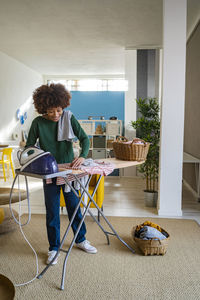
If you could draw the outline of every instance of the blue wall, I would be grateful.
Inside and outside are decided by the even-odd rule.
[[[71,93],[72,95],[71,104],[69,108],[77,119],[83,120],[84,119],[88,119],[88,116],[104,116],[107,120],[112,116],[116,116],[120,120],[124,121],[124,100],[125,94],[124,92],[100,91],[101,92],[96,91],[94,92],[72,91]]]

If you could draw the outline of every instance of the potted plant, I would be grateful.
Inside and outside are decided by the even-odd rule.
[[[137,136],[145,141],[150,142],[150,146],[148,154],[145,163],[140,166],[139,170],[144,176],[146,180],[146,189],[144,190],[145,194],[145,206],[156,206],[157,201],[158,189],[158,183],[159,161],[159,153],[160,131],[160,127],[159,104],[157,98],[148,98],[144,99],[140,98],[136,99],[139,117],[136,121],[132,121],[131,124],[136,131]]]

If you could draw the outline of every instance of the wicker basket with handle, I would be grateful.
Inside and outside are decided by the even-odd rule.
[[[132,142],[129,142],[127,138],[122,136],[119,136],[113,144],[114,153],[116,158],[119,159],[123,160],[136,161],[143,161],[146,159],[148,152],[150,144],[150,143],[144,141],[144,140],[137,138],[133,139]],[[139,144],[138,142],[143,142]]]
[[[148,255],[163,255],[166,253],[170,237],[170,235],[163,229],[162,228],[162,232],[165,232],[167,236],[165,239],[161,240],[159,238],[155,237],[149,240],[147,240],[141,239],[135,236],[135,228],[133,228],[132,235],[133,233],[133,238],[137,245],[145,256]]]

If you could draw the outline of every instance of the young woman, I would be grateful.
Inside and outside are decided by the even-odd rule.
[[[64,127],[63,128],[59,126],[59,120],[66,112],[62,110],[69,106],[71,97],[70,93],[66,90],[64,86],[60,84],[52,84],[50,85],[43,85],[36,89],[33,94],[34,105],[36,110],[41,116],[36,117],[33,121],[30,129],[26,145],[26,147],[35,145],[38,139],[41,150],[50,152],[55,158],[58,164],[63,163],[71,163],[71,166],[77,167],[81,165],[87,156],[89,149],[89,140],[86,134],[73,114],[68,114],[68,121],[64,123]],[[47,263],[49,263],[53,258],[58,250],[60,243],[60,190],[62,187],[69,219],[71,218],[79,200],[72,191],[68,192],[65,192],[65,185],[56,185],[56,178],[54,178],[51,184],[43,183],[46,211],[46,222],[49,247]],[[85,238],[86,232],[86,228],[85,223],[83,223],[75,241],[78,248],[82,249],[88,253],[96,253],[97,249],[91,245]],[[62,138],[62,131],[71,132],[79,139],[82,150],[78,158],[74,158],[72,143],[68,138],[64,140],[58,138],[58,131]],[[82,217],[80,207],[72,224],[73,233],[75,233]],[[53,264],[57,264],[57,259],[56,259]]]

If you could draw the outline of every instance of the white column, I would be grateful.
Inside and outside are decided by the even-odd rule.
[[[125,92],[125,119],[124,117],[125,135],[129,140],[133,139],[136,135],[136,130],[132,128],[130,124],[132,120],[133,121],[136,121],[136,102],[135,100],[137,96],[136,92],[137,74],[137,50],[125,50],[125,78],[128,82],[128,91]],[[132,168],[128,168],[124,169],[124,171],[123,175],[126,176],[135,176],[136,174],[136,167],[130,167]]]
[[[128,91],[125,92],[125,136],[131,139],[136,136],[135,135],[135,131],[130,125],[131,121],[135,121],[136,119],[136,103],[135,98],[136,100],[136,92],[137,72],[137,50],[125,50],[125,78],[128,82]]]
[[[182,172],[183,150],[184,118],[185,83],[185,70],[186,48],[186,18],[187,0],[164,0],[163,3],[163,86],[161,113],[161,140],[160,163],[159,190],[159,215],[168,216],[182,216],[182,211],[181,207],[182,199]]]

